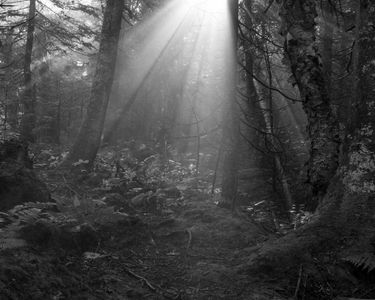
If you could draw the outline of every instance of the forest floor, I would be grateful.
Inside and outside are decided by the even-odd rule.
[[[160,161],[153,159],[145,172],[144,168],[130,174],[122,164],[120,177],[108,153],[101,155],[102,163],[94,173],[71,173],[56,168],[57,157],[50,152],[40,158],[34,169],[47,184],[55,202],[47,203],[26,203],[0,215],[0,299],[9,300],[23,299],[27,300],[120,299],[250,299],[256,300],[291,299],[301,286],[301,272],[297,268],[291,277],[290,273],[268,274],[266,269],[260,274],[249,274],[243,270],[250,253],[265,241],[273,240],[283,234],[274,227],[271,213],[260,199],[255,199],[245,206],[238,206],[235,211],[217,206],[218,197],[210,194],[209,176],[194,177],[189,167],[170,161],[171,168],[160,171]],[[302,298],[309,299],[331,299],[327,298]],[[115,176],[110,172],[115,168]]]
[[[241,250],[264,240],[266,236],[252,223],[236,217],[232,217],[228,211],[218,208],[201,196],[193,196],[177,209],[159,215],[145,214],[133,224],[119,228],[111,228],[108,234],[112,235],[108,240],[93,247],[93,251],[62,253],[56,248],[42,249],[36,246],[25,248],[8,250],[2,256],[2,264],[5,271],[1,299],[280,299],[273,290],[268,290],[256,284],[251,285],[247,276],[238,274],[235,270],[241,261]],[[9,272],[13,278],[9,281]]]
[[[261,211],[257,214],[253,208],[233,211],[216,206],[217,199],[208,192],[207,180],[200,180],[188,174],[189,170],[178,165],[171,170],[180,180],[160,180],[157,162],[154,166],[153,174],[147,174],[155,179],[153,183],[134,182],[134,174],[125,178],[104,176],[105,169],[112,169],[113,165],[103,159],[102,169],[93,174],[77,175],[58,170],[53,162],[55,157],[50,153],[40,157],[34,169],[48,185],[55,203],[26,203],[1,216],[0,242],[1,246],[0,299],[173,299],[282,299],[273,282],[271,289],[237,270],[243,260],[242,252],[274,236],[272,224],[263,220]]]

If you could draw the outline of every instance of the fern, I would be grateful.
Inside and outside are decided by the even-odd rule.
[[[367,253],[358,254],[349,256],[343,259],[346,261],[354,265],[355,267],[360,269],[369,273],[375,270],[375,254],[370,252],[365,252]]]

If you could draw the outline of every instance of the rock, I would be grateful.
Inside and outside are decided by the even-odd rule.
[[[38,179],[32,168],[32,162],[28,154],[27,144],[14,139],[0,143],[0,211],[5,211],[17,205],[27,202],[50,202],[50,195],[46,186],[42,181]]]

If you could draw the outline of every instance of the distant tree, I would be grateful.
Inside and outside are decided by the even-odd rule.
[[[26,44],[25,52],[24,65],[24,90],[22,98],[23,110],[23,114],[21,122],[21,135],[24,140],[31,142],[35,141],[34,131],[36,119],[35,112],[36,97],[35,92],[35,86],[33,83],[31,68],[33,47],[34,43],[35,22],[36,14],[36,0],[30,0],[29,8]]]
[[[107,108],[111,91],[114,75],[118,44],[119,41],[124,4],[124,0],[107,0],[104,15],[101,36],[100,46],[98,56],[96,69],[92,85],[90,101],[87,109],[87,113],[77,139],[73,146],[65,164],[70,164],[80,159],[89,161],[89,164],[92,165],[100,145]]]
[[[237,102],[237,52],[238,30],[238,0],[228,0],[228,6],[231,16],[231,34],[232,40],[230,40],[231,45],[231,49],[233,49],[232,57],[227,58],[231,65],[229,67],[229,75],[230,83],[227,108],[223,121],[223,142],[225,148],[223,166],[222,193],[222,200],[218,205],[225,207],[232,207],[237,196],[238,180],[239,153],[240,141],[240,131],[239,110]]]
[[[48,99],[44,99],[42,104],[39,93],[48,94],[43,91],[44,87],[50,93],[50,88],[43,80],[48,72],[49,65],[53,59],[49,58],[65,55],[66,59],[74,53],[79,52],[83,55],[88,54],[94,49],[97,35],[95,23],[101,18],[100,8],[79,4],[75,5],[58,0],[49,3],[28,0],[12,2],[6,5],[0,15],[0,38],[4,46],[0,50],[2,58],[2,68],[6,69],[4,77],[0,79],[0,84],[4,86],[5,122],[5,128],[21,134],[25,140],[34,141],[40,137],[39,124],[40,119],[47,120],[50,116],[40,115],[43,110],[41,106],[48,103]],[[55,97],[51,96],[50,101],[54,102]],[[19,128],[19,116],[21,116],[21,123]]]
[[[286,108],[292,113],[288,103],[275,92],[280,91],[280,77],[290,77],[289,73],[280,68],[282,51],[281,43],[275,38],[279,22],[264,16],[264,5],[252,0],[246,0],[241,5],[240,35],[242,52],[241,64],[244,75],[243,79],[246,83],[246,88],[242,94],[247,96],[242,110],[244,115],[243,126],[242,130],[251,149],[250,158],[253,166],[261,169],[264,176],[269,179],[272,196],[269,201],[269,205],[281,207],[284,212],[289,212],[293,203],[290,175],[292,175],[291,166],[286,159],[287,155],[293,156],[295,150],[291,149],[289,140],[296,140],[295,128],[288,123],[292,120],[282,115],[282,110]],[[296,166],[301,167],[301,163],[295,160]]]
[[[17,56],[17,50],[14,44],[14,33],[13,29],[7,29],[9,30],[4,30],[3,35],[1,51],[2,61],[1,67],[4,74],[1,84],[3,88],[4,96],[4,104],[5,110],[4,114],[5,118],[5,130],[11,129],[14,132],[18,130],[18,113],[19,109],[18,92],[18,88],[20,84],[20,80],[22,76],[22,71],[16,62]]]

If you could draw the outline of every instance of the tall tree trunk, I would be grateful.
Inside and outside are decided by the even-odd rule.
[[[223,130],[223,141],[227,146],[228,148],[225,154],[223,164],[222,193],[222,201],[218,204],[223,207],[233,207],[237,195],[238,175],[238,161],[240,142],[240,126],[237,100],[236,96],[237,90],[237,43],[238,21],[238,0],[228,0],[229,9],[230,9],[232,25],[231,32],[232,55],[229,59],[229,67],[231,87],[228,96],[229,96],[228,111]]]
[[[316,214],[312,221],[300,229],[287,235],[281,239],[270,243],[258,250],[259,256],[254,256],[250,264],[250,270],[261,270],[268,266],[273,269],[282,267],[284,272],[289,268],[290,273],[295,271],[297,265],[311,263],[312,257],[316,257],[320,251],[329,251],[330,255],[338,252],[338,258],[356,257],[365,260],[373,257],[375,235],[374,224],[375,206],[374,202],[375,196],[375,141],[374,137],[375,123],[375,82],[374,78],[375,70],[375,30],[373,21],[375,17],[375,1],[360,0],[361,22],[358,41],[359,45],[359,65],[358,98],[354,101],[358,103],[357,118],[357,125],[349,148],[348,159],[342,163],[335,176],[333,176],[327,193],[319,206]],[[318,106],[315,113],[319,114],[320,107]],[[298,11],[295,7],[290,13]],[[327,143],[331,142],[327,136]],[[310,117],[309,121],[315,122]],[[319,145],[324,149],[324,145]]]
[[[6,68],[5,77],[5,83],[4,90],[6,109],[7,114],[6,115],[7,122],[14,131],[18,129],[18,116],[17,118],[19,108],[18,101],[16,93],[17,88],[14,83],[12,79],[12,75],[15,75],[11,66],[13,61],[12,52],[14,42],[13,37],[13,30],[11,29],[6,33],[6,37],[1,51],[4,56],[4,64]]]
[[[308,162],[308,180],[312,188],[313,204],[317,205],[319,200],[325,195],[332,178],[334,176],[338,166],[339,150],[340,140],[337,120],[331,109],[330,101],[324,80],[324,76],[316,42],[315,24],[316,12],[316,0],[298,0],[294,1],[284,0],[281,6],[280,15],[282,20],[281,33],[286,39],[285,48],[285,52],[290,62],[291,69],[300,91],[303,102],[303,107],[308,119],[308,126],[307,130],[310,140],[310,158]]]
[[[277,182],[276,177],[281,181],[281,185],[284,196],[284,205],[286,212],[290,212],[292,208],[293,202],[292,196],[290,190],[284,166],[283,167],[281,153],[282,149],[278,149],[277,144],[275,137],[274,122],[273,96],[273,91],[270,89],[268,89],[268,104],[264,103],[264,107],[263,112],[266,125],[266,131],[268,134],[269,141],[272,147],[271,151],[273,151],[272,155],[274,162],[274,174],[277,176],[274,176],[273,183],[275,187]],[[266,64],[268,76],[268,84],[271,89],[273,86],[273,80],[270,57],[270,54],[266,43],[264,43],[264,56]],[[263,35],[267,34],[264,31]],[[263,98],[262,102],[265,102]],[[276,191],[276,189],[273,190]]]
[[[90,101],[88,106],[87,113],[77,139],[71,150],[70,154],[64,164],[66,166],[78,160],[88,161],[88,166],[92,166],[99,148],[107,109],[113,82],[118,45],[121,28],[122,15],[124,4],[124,0],[107,0],[102,28],[100,45],[96,69],[92,86]]]
[[[269,102],[268,106],[264,98],[259,98],[253,79],[254,74],[253,43],[251,39],[251,35],[249,35],[244,45],[246,50],[245,55],[245,59],[247,78],[246,77],[247,86],[247,90],[250,100],[248,109],[252,119],[253,119],[251,123],[258,127],[262,132],[266,133],[268,141],[274,150],[276,150],[276,143],[274,134],[273,105],[273,95],[271,89],[266,89],[266,97],[268,97]],[[276,173],[280,180],[285,202],[284,203],[285,210],[289,212],[291,210],[293,202],[286,174],[282,162],[281,157],[278,151],[274,151],[269,155],[273,158]],[[251,12],[252,1],[248,0],[243,7],[245,11],[245,26],[248,31],[253,27]],[[268,79],[268,85],[272,88],[273,82],[270,57],[270,55],[268,50],[265,44],[264,56],[267,67]],[[251,135],[256,136],[257,132],[254,129]],[[263,27],[263,36],[267,35],[266,34],[264,26]],[[260,74],[257,75],[260,79]]]
[[[30,0],[29,8],[28,21],[27,36],[25,52],[24,65],[24,88],[25,88],[22,100],[23,108],[23,115],[21,121],[21,137],[25,140],[29,142],[35,142],[35,137],[33,132],[35,125],[36,121],[35,108],[36,97],[35,92],[35,87],[33,83],[32,76],[31,68],[32,56],[34,40],[35,24],[36,10],[36,0]]]

